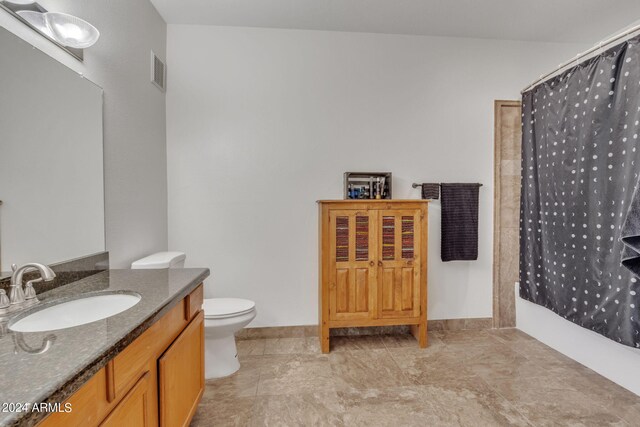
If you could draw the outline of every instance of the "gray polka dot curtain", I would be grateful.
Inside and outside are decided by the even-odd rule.
[[[622,232],[640,237],[640,202],[634,199],[640,168],[640,37],[636,37],[566,71],[554,78],[538,85],[523,94],[522,178],[520,228],[520,296],[553,311],[568,320],[628,346],[640,347],[640,279],[628,268],[622,265],[623,254],[630,252],[621,239]]]

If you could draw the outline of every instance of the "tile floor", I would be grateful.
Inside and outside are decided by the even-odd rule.
[[[246,340],[237,342],[242,367],[239,372],[227,378],[207,381],[205,393],[191,426],[518,426],[640,426],[640,398],[588,369],[515,329],[481,331],[434,332],[429,335],[430,347],[420,350],[412,336],[333,337],[331,354],[323,355],[319,351],[317,338],[290,338]]]

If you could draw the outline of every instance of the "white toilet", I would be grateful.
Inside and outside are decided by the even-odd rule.
[[[205,379],[219,378],[230,375],[237,371],[240,367],[237,354],[235,339],[235,333],[250,323],[256,316],[255,302],[249,300],[234,298],[213,298],[204,300],[203,305],[205,320]],[[183,252],[159,252],[141,259],[132,263],[131,269],[152,269],[183,268],[186,257]]]
[[[222,377],[230,375],[237,371],[240,367],[237,354],[235,338],[235,333],[249,324],[256,316],[255,303],[251,300],[232,298],[212,298],[205,299],[203,305],[205,316],[205,378],[209,379]]]

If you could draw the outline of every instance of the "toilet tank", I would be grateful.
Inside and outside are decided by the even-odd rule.
[[[132,269],[156,269],[179,268],[183,268],[185,263],[186,255],[181,252],[159,252],[133,262],[131,266]]]

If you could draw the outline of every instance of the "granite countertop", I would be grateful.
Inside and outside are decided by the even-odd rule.
[[[132,291],[141,295],[141,301],[126,311],[102,320],[75,327],[53,331],[33,333],[21,333],[9,331],[6,323],[0,325],[0,405],[11,403],[60,403],[76,391],[109,361],[203,281],[209,274],[209,269],[171,269],[167,270],[108,270],[38,295],[42,303],[33,310],[54,300],[76,299],[80,294],[98,294],[106,292]],[[10,412],[7,407],[0,407],[0,426],[28,426],[37,424],[46,414],[31,411],[25,412]],[[36,351],[43,348],[50,341],[49,348],[39,355]]]

